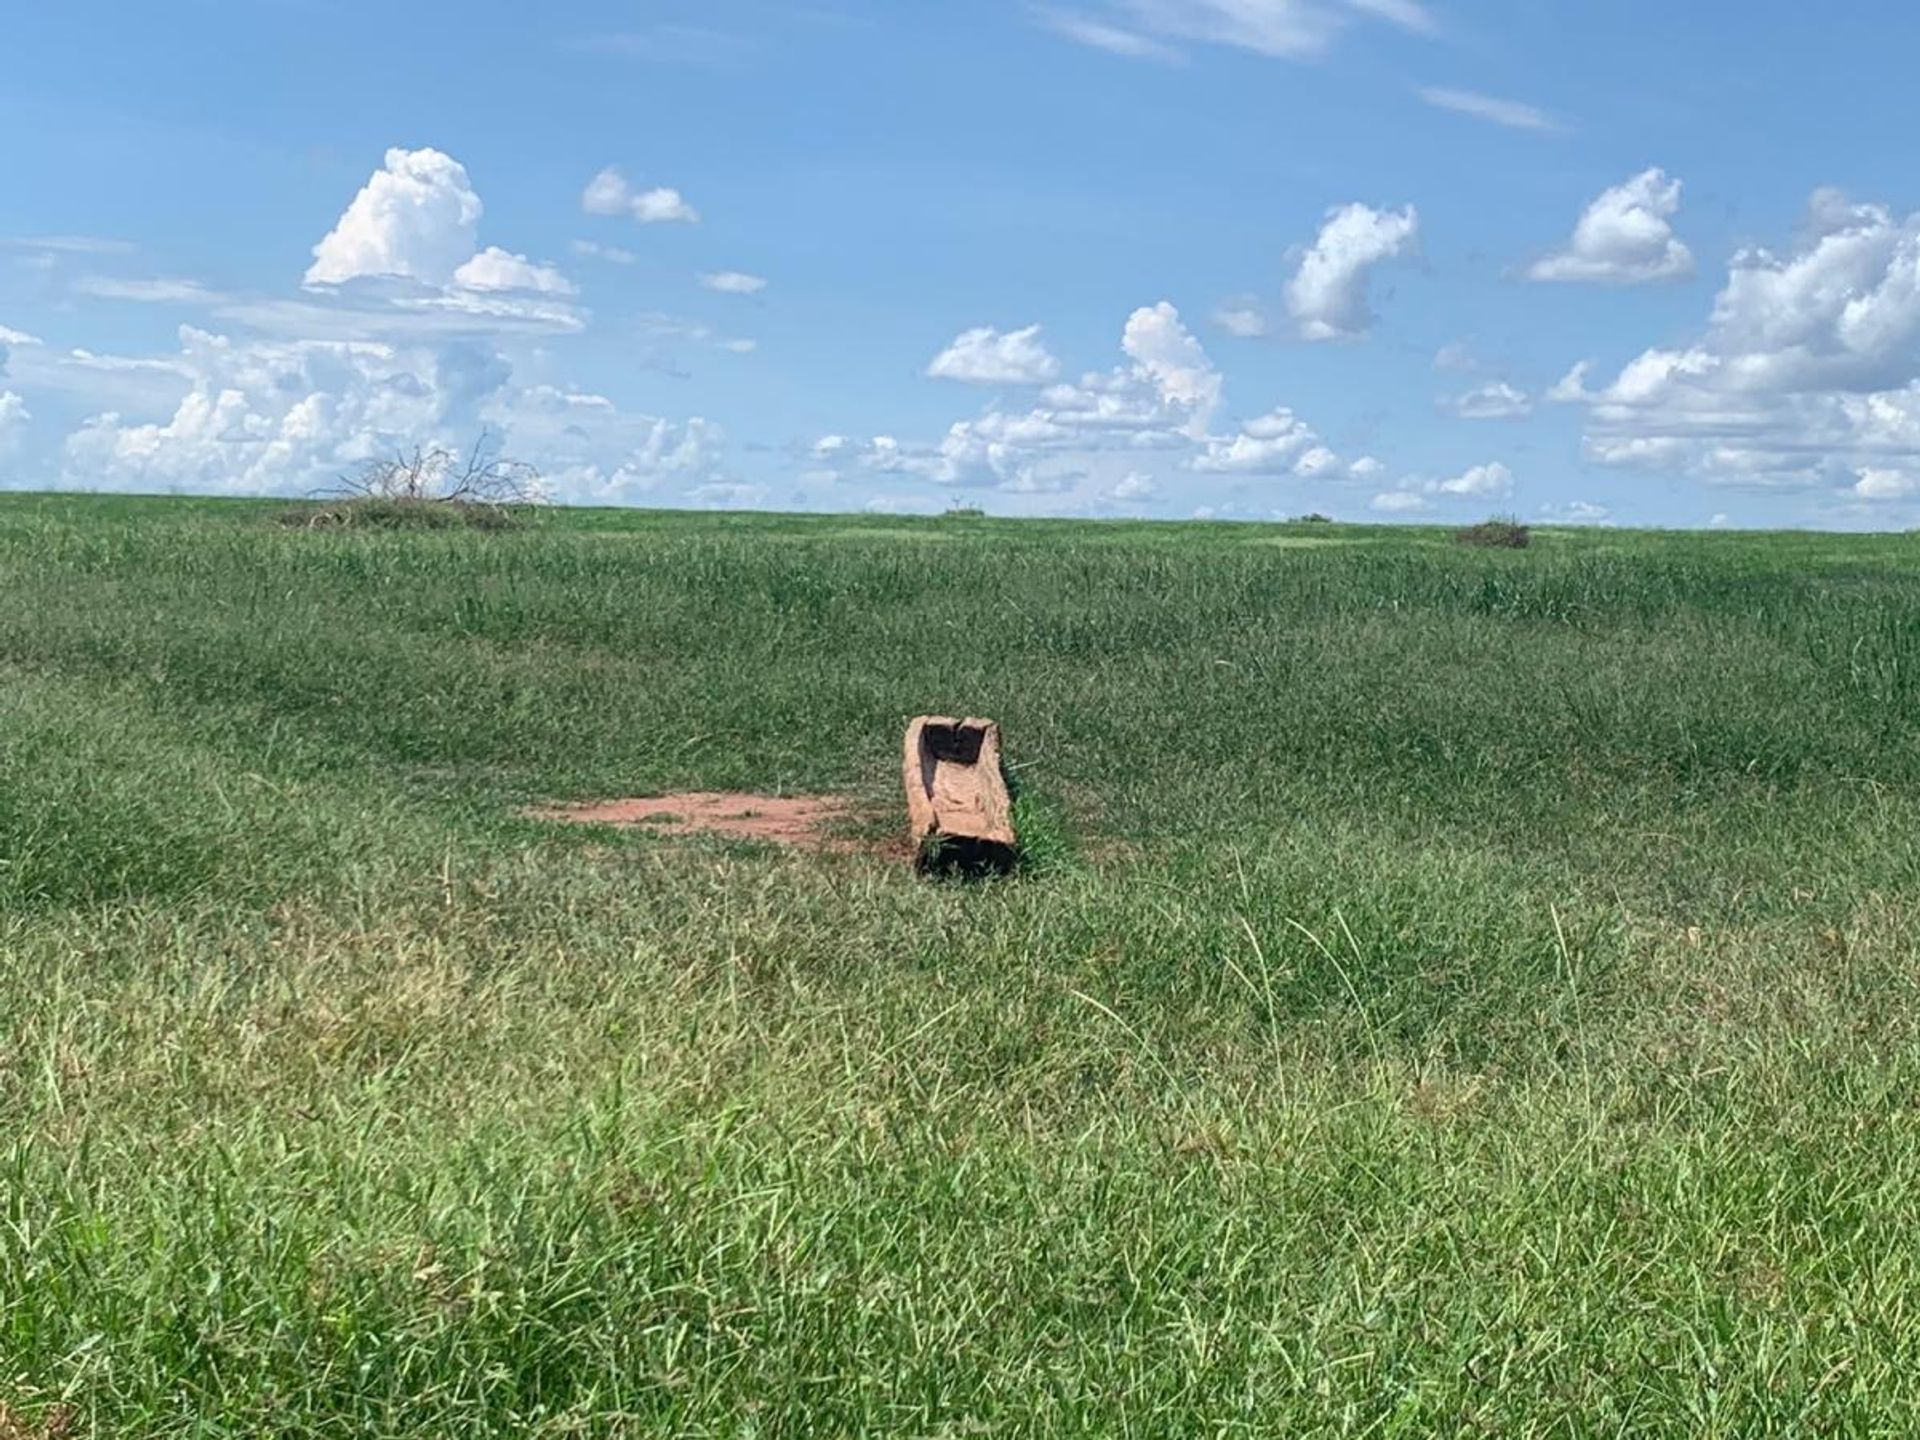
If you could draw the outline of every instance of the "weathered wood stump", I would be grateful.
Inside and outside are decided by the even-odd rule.
[[[921,716],[911,722],[905,737],[904,778],[916,862],[921,869],[973,873],[1002,873],[1013,870],[1018,857],[1010,797],[1002,768],[999,726],[989,719]]]

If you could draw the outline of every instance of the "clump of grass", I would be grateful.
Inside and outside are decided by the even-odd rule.
[[[1531,536],[1530,528],[1513,517],[1497,516],[1455,532],[1456,543],[1473,547],[1519,549],[1529,547]]]
[[[1019,870],[1025,875],[1041,877],[1070,868],[1073,858],[1073,846],[1065,816],[1058,807],[1039,794],[1014,784],[1012,815],[1019,856]]]

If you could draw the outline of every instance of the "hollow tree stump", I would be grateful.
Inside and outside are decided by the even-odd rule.
[[[912,720],[905,737],[904,777],[912,839],[919,868],[930,870],[958,870],[977,873],[1011,871],[1017,860],[1017,843],[1012,821],[1012,806],[1001,762],[999,726],[987,719],[922,716]]]

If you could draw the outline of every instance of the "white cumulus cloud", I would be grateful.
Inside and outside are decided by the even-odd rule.
[[[1136,364],[1137,372],[1151,379],[1163,403],[1186,412],[1188,433],[1203,435],[1222,397],[1222,379],[1197,339],[1187,330],[1176,307],[1164,301],[1138,309],[1130,316],[1123,334],[1122,349]]]
[[[570,296],[576,293],[575,287],[554,267],[530,261],[526,256],[512,253],[495,246],[490,246],[471,257],[455,270],[451,279],[456,286],[475,291],[522,291],[553,295]]]
[[[463,165],[436,149],[388,149],[384,167],[370,178],[328,234],[313,248],[313,262],[304,276],[308,284],[338,284],[365,276],[399,276],[443,286],[475,251],[477,224],[484,209]]]
[[[1920,477],[1911,472],[1887,468],[1867,468],[1860,471],[1858,480],[1852,487],[1852,492],[1859,498],[1877,501],[1903,499],[1920,492]]]
[[[22,396],[10,391],[0,391],[0,456],[9,453],[18,447],[32,417]]]
[[[1402,512],[1407,513],[1431,510],[1435,499],[1444,501],[1468,498],[1498,498],[1510,495],[1514,487],[1514,478],[1507,466],[1497,461],[1470,467],[1457,476],[1422,479],[1409,477],[1394,489],[1375,495],[1369,508],[1386,513]]]
[[[1520,418],[1532,413],[1532,401],[1526,393],[1504,381],[1493,381],[1442,401],[1446,409],[1463,419],[1478,420]]]
[[[552,498],[581,503],[625,503],[661,487],[725,482],[723,432],[700,418],[679,422],[623,412],[605,396],[542,384],[517,386],[509,363],[486,343],[466,337],[432,344],[340,340],[247,341],[183,326],[179,356],[165,362],[181,386],[158,418],[127,417],[112,411],[96,414],[67,437],[62,482],[73,486],[243,494],[305,494],[330,485],[375,457],[437,444],[464,451],[484,431],[497,438],[502,452],[538,465]]]
[[[1527,273],[1532,280],[1590,282],[1628,285],[1683,278],[1693,273],[1693,257],[1688,247],[1675,236],[1670,222],[1680,207],[1682,182],[1652,167],[1605,191],[1592,201],[1580,218],[1567,247],[1534,263]]]
[[[1060,368],[1058,361],[1043,344],[1039,325],[1003,332],[987,326],[965,331],[931,361],[926,372],[931,377],[976,384],[1026,385],[1047,383],[1057,378]]]
[[[663,186],[637,190],[616,167],[609,166],[594,176],[583,192],[581,206],[587,213],[601,215],[627,215],[640,223],[698,223],[700,216],[677,189]]]
[[[1232,437],[1208,437],[1203,450],[1192,459],[1190,469],[1207,474],[1289,476],[1310,480],[1342,479],[1369,475],[1376,463],[1365,457],[1359,462],[1348,463],[1322,443],[1314,430],[1289,409],[1283,407],[1245,422]]]
[[[1316,341],[1350,338],[1365,334],[1371,320],[1367,307],[1367,280],[1374,266],[1408,252],[1418,233],[1417,213],[1411,205],[1399,212],[1377,210],[1358,202],[1331,210],[1315,242],[1307,249],[1285,291],[1287,307],[1303,338]]]
[[[236,493],[300,493],[324,484],[374,455],[445,438],[464,444],[476,429],[477,406],[506,379],[506,366],[477,347],[455,346],[438,352],[359,342],[242,342],[183,326],[180,363],[189,375],[189,388],[168,419],[134,424],[111,412],[95,416],[67,439],[66,468],[70,482],[140,490],[176,489]]]
[[[1805,225],[1790,249],[1751,248],[1736,254],[1702,331],[1689,342],[1646,349],[1606,382],[1595,381],[1591,364],[1583,361],[1549,392],[1550,398],[1587,407],[1585,449],[1599,463],[1694,475],[1705,482],[1796,488],[1857,488],[1864,471],[1912,471],[1920,461],[1920,214],[1900,218],[1884,206],[1853,203],[1834,191],[1814,194]]]
[[[1425,487],[1428,493],[1453,496],[1498,497],[1510,494],[1513,488],[1513,476],[1505,465],[1497,461],[1471,467],[1458,476],[1427,482]]]
[[[1190,453],[1204,438],[1221,394],[1221,378],[1173,305],[1164,302],[1134,310],[1124,328],[1120,345],[1128,363],[1106,371],[1087,372],[1078,381],[1047,383],[1030,409],[991,408],[976,417],[955,422],[936,444],[905,442],[886,434],[863,442],[836,435],[817,442],[812,455],[837,478],[863,473],[918,479],[945,486],[998,489],[1019,494],[1053,493],[1086,471],[1090,458],[1158,451],[1172,455]]]

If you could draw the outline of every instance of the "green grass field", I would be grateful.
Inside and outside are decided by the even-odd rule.
[[[0,1436],[1906,1436],[1920,1394],[1920,540],[1548,531],[1521,553],[1465,551],[1440,531],[573,512],[507,535],[312,533],[276,526],[271,505],[8,496],[0,516]],[[985,713],[1003,722],[1036,864],[1018,879],[973,886],[918,880],[895,859],[560,827],[515,817],[522,804],[697,788],[848,793],[895,827],[900,731],[916,711]]]

